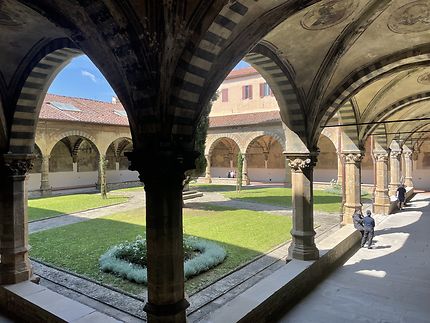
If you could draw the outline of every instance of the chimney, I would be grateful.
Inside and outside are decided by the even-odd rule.
[[[112,98],[112,102],[111,100],[112,104],[117,104],[118,102],[118,101],[117,97],[113,96]]]

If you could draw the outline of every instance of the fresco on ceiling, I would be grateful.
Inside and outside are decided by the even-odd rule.
[[[397,33],[404,34],[427,31],[430,30],[430,2],[427,0],[420,0],[405,5],[395,10],[393,14],[389,17],[388,25],[389,29]]]
[[[418,77],[417,82],[424,85],[430,85],[430,74],[428,71],[427,73],[423,74]]]
[[[302,27],[309,30],[320,30],[332,27],[342,22],[348,18],[354,11],[358,7],[358,2],[354,0],[330,0],[330,1],[317,5],[305,14],[301,22]]]

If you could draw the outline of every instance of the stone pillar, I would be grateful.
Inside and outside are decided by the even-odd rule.
[[[356,152],[351,152],[349,153],[344,153],[345,177],[345,201],[343,211],[343,223],[348,224],[353,223],[352,216],[357,209],[361,211],[362,207],[361,198],[361,161],[363,157],[362,153]]]
[[[206,162],[207,162],[205,175],[205,179],[206,183],[212,183],[211,176],[211,156],[212,155],[208,154],[206,156],[205,154]]]
[[[286,157],[289,161],[289,165],[291,169],[292,189],[293,222],[293,226],[291,231],[292,241],[289,251],[288,259],[311,260],[319,259],[319,252],[315,244],[314,237],[315,235],[313,219],[313,169],[317,160],[317,153],[301,153],[293,154],[285,153]]]
[[[1,256],[0,271],[0,284],[12,284],[24,281],[29,280],[31,275],[31,266],[28,257],[28,225],[27,202],[27,191],[25,188],[25,183],[26,175],[32,166],[33,155],[25,154],[5,154],[0,157],[0,176],[2,183],[0,186],[0,252]]]
[[[101,154],[100,153],[99,160],[99,165],[98,176],[99,174],[98,184],[100,188],[100,192],[103,199],[106,199],[107,197],[107,191],[106,172],[106,164],[107,166],[106,156]]]
[[[232,153],[230,153],[228,154],[229,158],[229,164],[230,162],[229,166],[231,170],[234,168],[234,159],[233,161],[234,154]]]
[[[120,165],[119,161],[116,161],[115,164],[115,170],[118,171],[120,170]]]
[[[131,162],[130,169],[139,171],[141,181],[143,181],[146,194],[146,230],[148,269],[148,300],[144,308],[148,315],[148,322],[186,322],[186,309],[189,305],[185,298],[184,283],[184,264],[182,206],[183,202],[182,197],[183,184],[185,177],[184,172],[189,169],[194,168],[194,164],[197,154],[193,152],[181,154],[169,150],[150,152],[144,150],[140,152],[126,153]],[[148,154],[152,157],[147,158]]]
[[[78,172],[78,169],[77,156],[72,156],[72,162],[73,172],[76,173]]]
[[[291,187],[291,168],[290,168],[288,159],[286,159],[285,162],[285,173],[284,186],[287,187]]]
[[[250,180],[248,174],[247,156],[247,154],[243,154],[243,159],[242,176],[242,185],[250,185]]]
[[[269,153],[267,152],[262,153],[264,154],[264,168],[267,169],[268,167],[268,161]]]
[[[337,165],[337,183],[338,185],[342,185],[343,181],[343,166],[342,155],[343,154],[339,153],[336,155],[338,156]]]
[[[404,183],[406,187],[413,187],[412,173],[413,171],[413,161],[412,157],[413,153],[408,146],[403,146],[404,167],[404,179],[405,179]]]
[[[398,188],[400,184],[400,164],[401,150],[391,150],[390,155],[390,177],[389,192],[389,196],[395,196]]]
[[[40,189],[42,197],[43,196],[48,196],[52,194],[52,191],[49,182],[49,163],[50,155],[42,155],[41,179],[41,184]]]
[[[374,156],[376,164],[376,177],[374,199],[373,208],[373,212],[377,214],[381,214],[388,215],[390,206],[390,198],[388,194],[388,152],[379,152],[375,151]]]

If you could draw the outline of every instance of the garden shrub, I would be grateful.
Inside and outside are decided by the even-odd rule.
[[[146,245],[146,240],[139,235],[135,241],[122,243],[111,248],[104,254],[100,257],[99,262],[101,270],[105,272],[111,272],[128,280],[143,284],[147,284],[147,271],[146,266],[147,262]],[[195,237],[184,238],[184,272],[185,278],[192,277],[208,270],[223,262],[226,257],[226,251],[222,247],[215,243]]]

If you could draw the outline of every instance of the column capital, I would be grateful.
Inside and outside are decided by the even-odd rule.
[[[346,163],[357,163],[361,162],[364,156],[364,154],[360,152],[344,152],[342,153]]]
[[[10,176],[24,176],[30,171],[33,166],[33,161],[35,157],[33,154],[15,154],[10,153],[6,154],[0,155],[0,167],[4,172]]]
[[[392,150],[390,153],[390,158],[393,159],[400,159],[400,157],[402,153],[402,151],[400,150]]]
[[[303,170],[308,168],[312,168],[316,165],[318,152],[313,152],[311,153],[284,153],[285,156],[288,161],[288,165],[292,170],[293,171],[303,171]]]
[[[170,182],[178,180],[181,183],[174,183],[182,185],[182,182],[185,177],[185,171],[195,168],[195,161],[199,154],[197,151],[184,151],[182,152],[173,150],[161,149],[157,151],[136,151],[125,153],[131,163],[129,169],[132,170],[138,171],[140,180],[146,185],[153,182],[153,180],[157,181],[161,181],[165,180]]]
[[[403,155],[408,158],[411,159],[412,159],[413,152],[411,151],[403,151]]]
[[[374,152],[374,157],[377,162],[387,162],[388,160],[388,153],[386,152]]]

